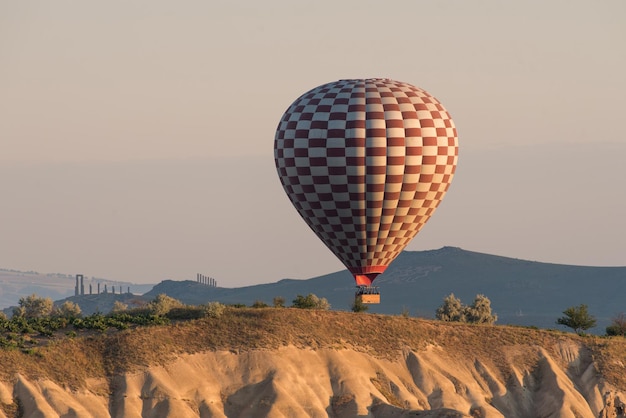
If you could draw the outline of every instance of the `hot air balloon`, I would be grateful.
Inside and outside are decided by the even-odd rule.
[[[277,171],[284,190],[300,215],[313,231],[342,262],[354,277],[359,294],[365,303],[379,303],[380,295],[373,282],[399,254],[430,218],[447,191],[455,171],[458,155],[458,140],[455,126],[449,114],[439,101],[422,89],[409,84],[388,79],[375,78],[340,80],[321,85],[305,93],[294,101],[281,118],[275,135],[274,154]]]

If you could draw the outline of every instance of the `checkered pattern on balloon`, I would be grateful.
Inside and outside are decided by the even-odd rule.
[[[277,171],[285,192],[303,219],[328,248],[338,257],[353,275],[358,286],[370,286],[375,278],[385,270],[430,218],[447,191],[455,171],[458,155],[458,141],[456,129],[450,115],[437,99],[421,89],[406,83],[385,79],[351,79],[331,82],[312,89],[295,100],[282,117],[275,135],[274,154]]]

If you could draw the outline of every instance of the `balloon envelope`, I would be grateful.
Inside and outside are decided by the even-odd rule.
[[[425,91],[409,84],[386,79],[351,79],[332,82],[315,88],[297,98],[284,114],[278,126],[274,143],[275,162],[280,180],[290,200],[306,223],[354,275],[357,285],[369,286],[378,274],[382,273],[426,223],[444,196],[454,175],[458,156],[457,132],[449,114],[437,100]]]

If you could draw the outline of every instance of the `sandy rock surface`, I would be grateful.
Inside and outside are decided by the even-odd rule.
[[[557,357],[537,347],[537,360],[509,364],[507,373],[491,364],[448,356],[443,348],[434,346],[418,352],[406,351],[397,360],[386,360],[367,353],[350,349],[303,349],[290,346],[274,350],[258,350],[239,353],[223,351],[183,355],[164,366],[152,366],[141,372],[116,376],[110,381],[91,378],[80,391],[73,391],[46,380],[32,380],[18,374],[12,382],[0,382],[0,402],[13,407],[24,417],[214,417],[218,418],[249,417],[372,417],[379,418],[436,417],[528,418],[535,417],[588,417],[623,418],[626,396],[603,383],[590,356],[583,347],[571,342],[564,342],[556,351]],[[519,354],[511,347],[511,359]],[[8,415],[0,411],[0,417]]]

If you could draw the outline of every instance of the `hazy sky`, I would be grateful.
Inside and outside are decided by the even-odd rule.
[[[280,186],[273,162],[273,136],[282,113],[300,94],[321,84],[343,78],[387,77],[417,85],[437,97],[450,112],[458,128],[460,153],[457,174],[442,204],[408,250],[434,249],[448,244],[470,250],[546,262],[589,265],[626,265],[626,138],[624,127],[626,87],[626,1],[610,1],[334,1],[170,1],[0,0],[0,268],[68,273],[139,282],[157,282],[164,279],[194,279],[198,272],[217,278],[220,286],[231,287],[291,278],[307,278],[344,269],[297,215]]]

